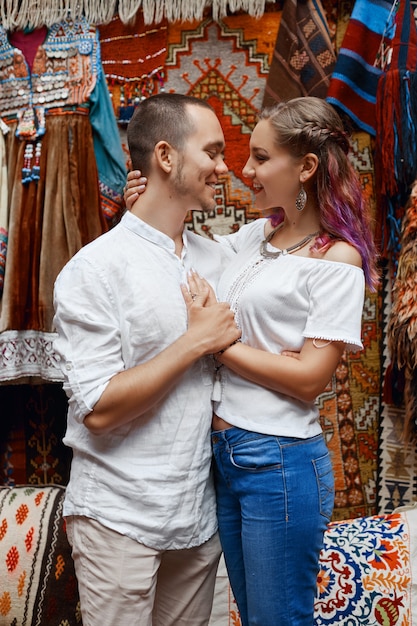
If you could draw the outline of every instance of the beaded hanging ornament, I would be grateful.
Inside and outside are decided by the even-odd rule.
[[[118,108],[118,116],[117,120],[120,125],[127,125],[132,117],[137,106],[145,99],[157,92],[156,84],[158,85],[160,93],[164,91],[164,72],[160,67],[149,74],[138,77],[128,81],[120,87],[120,105]]]
[[[4,29],[0,28],[0,65],[3,69],[2,80],[3,96],[0,103],[1,113],[5,115],[15,114],[16,106],[19,110],[16,135],[25,145],[23,161],[22,178],[23,183],[37,182],[40,177],[40,168],[42,145],[41,139],[46,132],[45,110],[88,102],[96,84],[100,72],[98,40],[98,31],[83,18],[75,19],[69,18],[53,25],[48,29],[47,35],[34,60],[31,74],[19,49],[11,47]],[[19,62],[19,78],[15,77],[15,65]],[[49,61],[45,69],[42,59],[44,54]],[[15,86],[18,90],[18,98],[12,93]]]
[[[22,175],[22,183],[26,184],[33,181],[37,182],[40,177],[40,162],[42,143],[40,139],[45,133],[45,112],[43,108],[30,106],[19,112],[18,125],[16,131],[16,136],[23,141],[26,141],[23,160]],[[33,156],[35,158],[33,163]]]

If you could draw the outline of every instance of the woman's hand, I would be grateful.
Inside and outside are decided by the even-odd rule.
[[[192,333],[194,339],[193,344],[203,346],[205,354],[215,354],[229,346],[239,338],[241,334],[235,323],[234,315],[227,303],[218,302],[214,291],[208,282],[193,271],[188,274],[187,285],[182,285],[182,292],[187,307],[188,321],[188,334]]]
[[[147,182],[147,178],[142,176],[140,170],[134,170],[129,172],[127,178],[127,182],[124,188],[124,199],[127,209],[131,210],[134,204],[139,197],[146,189]]]
[[[188,286],[183,284],[182,289],[183,296],[188,309],[196,302],[200,306],[206,307],[207,306],[211,306],[217,303],[217,299],[213,289],[206,279],[199,276],[198,273],[193,270],[188,275]]]
[[[300,352],[296,352],[287,350],[285,350],[281,352],[281,356],[286,356],[298,359],[300,359]]]

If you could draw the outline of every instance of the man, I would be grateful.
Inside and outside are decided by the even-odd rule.
[[[170,626],[204,626],[209,620],[220,547],[218,540],[214,491],[210,475],[211,452],[210,437],[213,354],[234,342],[240,335],[228,305],[216,302],[198,275],[215,284],[224,264],[220,245],[183,229],[188,210],[213,210],[217,177],[228,170],[223,160],[224,138],[219,121],[211,107],[203,101],[177,94],[159,94],[140,103],[128,127],[128,141],[133,168],[140,167],[148,179],[147,188],[116,227],[84,248],[64,267],[55,284],[55,323],[58,334],[56,349],[62,356],[65,389],[69,398],[68,426],[64,442],[73,448],[73,460],[64,509],[78,580],[84,626]],[[188,282],[193,292],[183,287]]]

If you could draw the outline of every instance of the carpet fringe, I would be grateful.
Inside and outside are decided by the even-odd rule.
[[[71,15],[75,18],[84,16],[92,24],[107,24],[117,12],[123,23],[132,23],[138,10],[143,9],[144,19],[145,24],[158,23],[165,19],[169,21],[202,20],[205,7],[212,7],[212,16],[214,20],[219,20],[229,12],[246,11],[250,16],[258,18],[262,16],[265,10],[265,4],[273,0],[105,0],[0,0],[0,23],[7,30],[18,30],[28,27],[37,28],[45,25],[49,27]]]

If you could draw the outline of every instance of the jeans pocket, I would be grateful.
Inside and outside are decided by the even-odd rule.
[[[231,446],[230,455],[231,463],[237,468],[252,472],[277,469],[282,466],[280,445],[278,445],[275,436],[263,435],[249,438],[246,441],[240,442]]]
[[[320,504],[320,513],[329,520],[331,519],[334,505],[334,477],[332,465],[329,453],[317,459],[313,460],[319,494]]]

